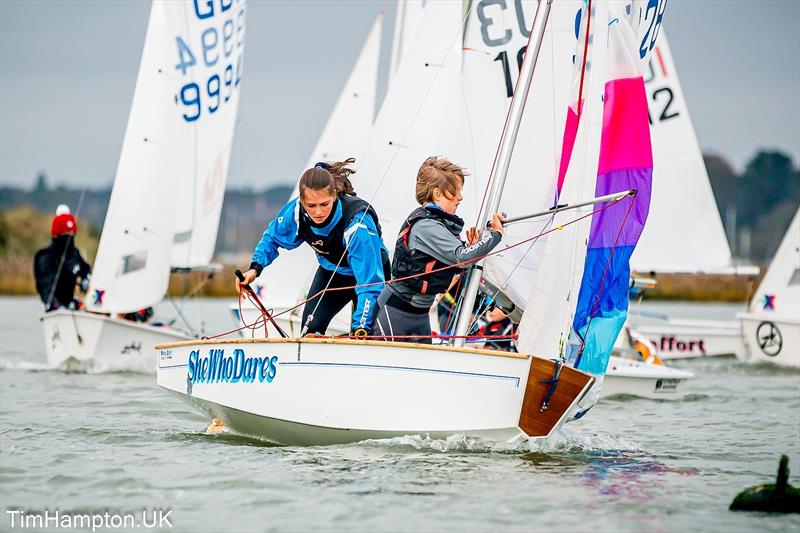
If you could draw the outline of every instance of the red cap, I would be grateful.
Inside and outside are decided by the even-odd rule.
[[[64,234],[70,234],[74,235],[77,231],[77,222],[75,218],[72,214],[68,213],[57,215],[53,218],[51,226],[51,237],[55,237]]]

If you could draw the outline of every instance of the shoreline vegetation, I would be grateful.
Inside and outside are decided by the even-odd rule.
[[[0,214],[0,295],[36,295],[32,267],[32,259],[36,250],[49,244],[50,216],[26,204]],[[671,275],[644,273],[644,277],[655,277],[657,284],[655,289],[648,290],[645,294],[645,300],[677,300],[700,301],[741,302],[748,301],[756,281],[756,277],[724,275]],[[177,273],[171,274],[168,294],[173,297],[181,297],[185,295],[208,297],[231,298],[235,297],[233,270],[244,267],[250,262],[245,253],[234,261],[222,261],[222,270],[209,277],[205,272]],[[99,241],[99,232],[90,221],[82,218],[78,220],[79,230],[75,244],[90,264],[94,261]]]

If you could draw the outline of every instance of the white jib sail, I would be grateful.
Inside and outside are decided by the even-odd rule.
[[[645,78],[650,115],[654,169],[652,185],[652,197],[647,224],[631,259],[632,270],[639,272],[658,272],[709,273],[731,271],[731,254],[697,139],[666,36],[662,30],[652,54]]]
[[[226,185],[237,114],[244,59],[244,44],[247,4],[240,0],[224,10],[225,2],[196,7],[190,2],[169,2],[170,9],[176,14],[170,45],[175,64],[170,71],[175,86],[177,107],[183,120],[179,134],[174,140],[173,157],[179,161],[179,172],[173,177],[181,183],[173,202],[175,222],[171,261],[172,267],[191,268],[208,265],[213,257]]]
[[[501,210],[511,217],[544,210],[552,206],[555,199],[557,173],[575,51],[575,20],[583,1],[560,1],[553,4],[538,59],[500,205]],[[480,186],[477,194],[482,195],[493,163],[537,5],[535,0],[503,4],[486,2],[475,5],[470,13],[465,32],[464,53],[464,91],[468,109],[475,165],[471,170],[475,180]],[[504,251],[505,247],[542,232],[548,225],[544,218],[507,227],[499,253],[487,259],[484,275],[511,298],[517,306],[525,308],[532,280],[536,277],[537,264],[542,256],[547,236],[528,244]]]
[[[360,155],[367,142],[374,121],[383,15],[379,15],[370,30],[351,73],[323,130],[302,172],[320,161],[340,161],[350,157],[356,157],[358,174],[362,174]],[[269,305],[278,308],[288,307],[304,299],[306,291],[318,265],[313,251],[310,247],[303,245],[294,250],[283,251],[255,282],[257,288],[263,287],[262,292]],[[296,183],[290,198],[297,196],[298,192]]]
[[[756,313],[769,312],[778,317],[800,320],[800,209],[798,209],[771,263],[750,304],[750,311]]]
[[[589,217],[550,235],[547,239],[536,272],[528,281],[529,290],[528,303],[519,330],[518,348],[520,352],[550,357],[563,353],[572,323],[583,273],[584,261],[591,221]],[[594,11],[590,32],[590,46],[587,53],[583,95],[583,106],[570,163],[567,169],[559,203],[570,204],[586,200],[594,196],[603,114],[604,71],[603,67],[607,38],[608,3],[593,1]],[[548,228],[554,228],[592,212],[596,206],[589,206],[576,210],[572,210],[555,215]],[[582,8],[573,4],[571,14],[553,11],[558,17],[552,20],[556,28],[575,20],[575,7]],[[578,59],[581,44],[572,28],[570,48]],[[567,111],[567,102],[555,111],[563,124]],[[561,89],[569,95],[569,82]],[[560,159],[561,145],[556,151]],[[570,61],[570,77],[573,69]]]

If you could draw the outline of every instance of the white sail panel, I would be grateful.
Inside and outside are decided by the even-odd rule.
[[[413,43],[413,38],[421,20],[424,6],[423,0],[396,0],[396,8],[395,21],[391,59],[389,75],[391,79],[397,70],[402,60],[407,54]]]
[[[383,15],[379,15],[370,30],[351,73],[323,130],[302,172],[319,161],[340,161],[350,157],[356,157],[356,167],[360,175],[360,155],[367,142],[374,121]],[[279,308],[288,307],[304,299],[308,287],[316,271],[318,264],[312,249],[303,245],[296,249],[279,255],[254,283],[269,305]],[[297,196],[298,189],[296,184],[290,198]]]
[[[539,55],[500,206],[510,217],[544,210],[552,206],[555,200],[559,156],[575,48],[575,18],[584,2],[578,1],[554,2]],[[475,193],[482,196],[495,156],[537,6],[537,1],[506,3],[477,3],[470,13],[465,33],[464,52],[464,91],[469,113],[475,164],[472,170],[481,188]],[[530,244],[503,251],[505,247],[541,233],[548,222],[539,219],[508,227],[498,254],[487,259],[484,276],[503,291],[519,306],[525,308],[531,280],[535,278],[537,265],[547,238],[543,237]]]
[[[174,213],[173,204],[177,189],[180,169],[173,140],[178,136],[183,120],[175,107],[174,58],[174,27],[184,11],[180,4],[155,0],[152,5],[132,104],[108,209],[95,262],[87,308],[108,312],[126,312],[149,306],[161,300],[167,288],[169,273],[169,257],[173,239]]]
[[[519,330],[518,350],[522,352],[549,357],[564,354],[576,307],[583,271],[591,217],[552,233],[547,240],[535,274],[529,281],[528,303]],[[607,37],[607,5],[603,2],[593,2],[594,9],[582,96],[583,105],[572,154],[559,199],[559,204],[573,204],[590,199],[594,194],[603,117],[604,59]],[[550,222],[549,228],[557,228],[592,212],[597,207],[589,206],[556,214]],[[573,29],[571,47],[574,53],[582,43],[577,39]],[[565,13],[552,11],[561,17],[553,20],[554,25],[566,23]],[[565,119],[567,111],[566,102],[558,113]],[[561,154],[560,145],[556,153]]]
[[[190,268],[208,265],[213,257],[226,185],[237,114],[244,61],[244,35],[246,31],[246,2],[240,0],[224,11],[225,2],[196,8],[191,2],[170,2],[171,8],[182,13],[174,28],[170,51],[177,48],[176,63],[171,69],[176,86],[176,103],[184,120],[178,136],[175,140],[173,156],[179,160],[179,173],[172,178],[180,182],[178,193],[172,200],[176,215],[171,261],[173,267]]]
[[[394,251],[394,240],[404,219],[417,205],[414,195],[415,179],[421,163],[430,155],[440,155],[464,166],[471,167],[463,102],[461,96],[461,5],[457,2],[434,2],[426,5],[413,42],[395,74],[375,123],[357,174],[351,178],[359,195],[375,205],[383,230],[385,243],[390,251]],[[474,216],[474,195],[465,192],[465,201],[458,210],[463,217]],[[470,188],[470,177],[465,188]]]
[[[756,313],[772,313],[778,317],[788,318],[796,321],[800,320],[800,209],[798,209],[773,259],[750,304],[750,311]]]
[[[660,272],[709,273],[731,271],[731,254],[697,139],[666,36],[663,30],[653,51],[645,79],[650,113],[654,168],[653,172],[652,197],[648,222],[631,259],[632,270],[639,272]]]

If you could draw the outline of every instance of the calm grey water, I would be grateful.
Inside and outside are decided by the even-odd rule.
[[[791,484],[800,485],[800,373],[746,366],[732,360],[702,361],[680,365],[697,373],[688,400],[675,403],[631,399],[606,401],[550,441],[512,449],[464,439],[440,441],[417,437],[330,447],[275,447],[239,437],[203,435],[208,420],[156,386],[153,377],[130,374],[70,374],[46,369],[38,302],[31,298],[0,298],[0,530],[11,531],[9,510],[77,512],[137,512],[144,508],[172,509],[171,521],[176,531],[394,530],[742,531],[746,530],[799,531],[800,515],[782,516],[728,512],[727,508],[735,494],[749,485],[773,481],[780,453],[790,454]],[[188,307],[190,317],[204,316],[210,331],[230,328],[225,301],[201,299]],[[680,304],[682,313],[731,318],[740,306]]]

